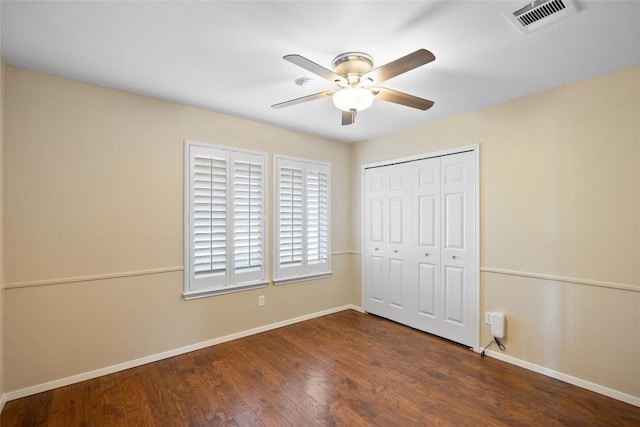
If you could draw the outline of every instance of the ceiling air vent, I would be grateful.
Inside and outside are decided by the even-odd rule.
[[[505,11],[505,15],[516,27],[521,33],[526,34],[538,30],[543,27],[571,16],[578,12],[577,8],[572,0],[538,0],[531,2],[515,11]],[[514,3],[506,2],[511,5]]]

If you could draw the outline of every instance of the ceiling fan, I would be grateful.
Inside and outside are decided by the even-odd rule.
[[[287,55],[282,58],[337,85],[334,89],[313,94],[272,105],[272,108],[278,109],[313,100],[328,97],[332,97],[334,105],[342,111],[342,125],[349,125],[355,123],[356,114],[370,106],[375,98],[425,111],[434,105],[433,101],[385,88],[376,85],[394,77],[435,60],[435,56],[429,51],[425,49],[421,49],[377,68],[373,69],[373,59],[368,55],[361,52],[348,52],[337,56],[332,62],[333,71],[311,61],[303,56],[296,54]]]

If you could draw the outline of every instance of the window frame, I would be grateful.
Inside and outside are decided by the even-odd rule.
[[[273,246],[274,250],[273,257],[273,281],[275,285],[325,278],[332,276],[331,263],[331,163],[280,155],[274,155],[274,175],[273,180],[274,184],[273,193],[274,206],[273,227],[274,233]],[[283,267],[280,261],[280,240],[281,234],[280,213],[281,209],[280,198],[281,187],[280,182],[280,172],[282,167],[293,166],[302,168],[302,225],[303,242],[302,247],[302,260],[299,266]],[[326,173],[327,180],[326,191],[326,262],[310,264],[307,259],[308,251],[307,239],[308,233],[307,213],[308,209],[308,194],[307,183],[309,172],[313,171],[318,171]]]
[[[268,182],[267,178],[268,162],[268,153],[218,145],[191,140],[184,140],[184,180],[183,184],[184,196],[184,232],[183,241],[184,263],[184,279],[183,298],[187,300],[265,287],[269,284],[268,275],[268,256],[267,252],[268,232]],[[218,155],[225,158],[225,187],[224,191],[226,219],[225,224],[225,268],[224,273],[219,275],[217,280],[211,279],[211,285],[202,286],[203,279],[197,282],[195,275],[194,245],[192,239],[194,234],[192,225],[195,205],[193,192],[194,186],[192,163],[195,159],[196,152],[202,150],[209,151],[211,156]],[[237,183],[234,179],[235,167],[240,164],[253,161],[258,159],[261,166],[260,176],[261,184],[260,198],[262,203],[261,220],[260,224],[262,234],[260,243],[262,260],[259,266],[250,270],[250,274],[238,270],[243,269],[237,267],[235,261],[237,241],[235,237],[237,216],[234,207],[234,203],[237,199],[238,190]],[[239,280],[244,274],[245,278]],[[213,278],[213,274],[207,277]]]

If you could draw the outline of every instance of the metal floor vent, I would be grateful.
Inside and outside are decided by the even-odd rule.
[[[538,0],[531,2],[515,11],[505,11],[505,16],[515,25],[518,30],[524,34],[528,34],[552,23],[559,21],[575,14],[579,11],[572,0]]]

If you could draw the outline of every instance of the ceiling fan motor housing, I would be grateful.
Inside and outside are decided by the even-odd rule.
[[[373,61],[370,55],[360,52],[348,52],[340,55],[333,59],[332,63],[335,73],[345,77],[348,80],[349,84],[355,84],[359,82],[359,77],[373,69]]]

